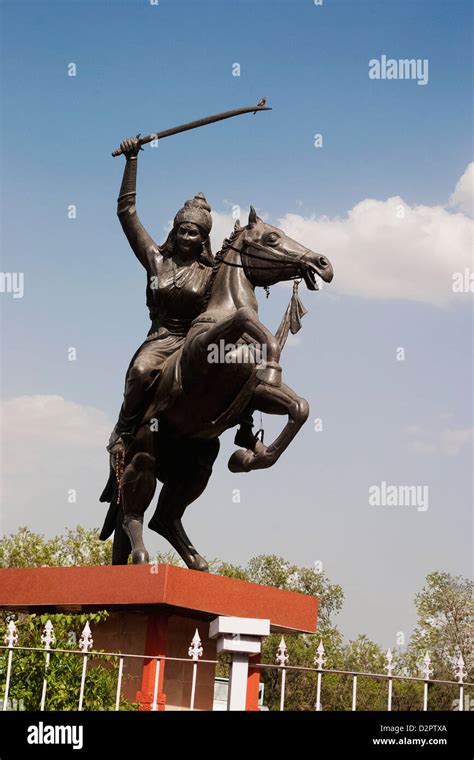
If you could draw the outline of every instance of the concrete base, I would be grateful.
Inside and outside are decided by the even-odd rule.
[[[318,600],[312,597],[215,575],[201,573],[169,565],[113,566],[0,569],[0,608],[29,612],[80,612],[108,609],[109,618],[93,628],[93,650],[182,658],[183,661],[161,661],[158,682],[158,710],[184,710],[190,706],[193,665],[188,651],[197,627],[204,650],[197,669],[195,709],[212,710],[214,690],[215,666],[202,660],[216,660],[216,639],[209,636],[209,623],[218,616],[265,619],[270,621],[270,631],[279,633],[314,632],[316,628]],[[129,701],[139,703],[142,710],[151,710],[156,673],[154,660],[124,658],[122,695]],[[248,676],[247,709],[257,710],[259,670],[250,667]]]
[[[161,654],[167,657],[185,658],[185,662],[167,660],[164,667],[159,692],[158,709],[175,710],[188,709],[190,704],[192,679],[192,661],[188,656],[188,649],[197,628],[203,644],[203,656],[199,659],[216,660],[216,641],[208,638],[209,623],[198,616],[192,617],[164,612],[157,610],[145,612],[137,611],[111,610],[106,621],[94,627],[93,634],[94,644],[93,648],[110,652],[120,652],[138,654]],[[141,710],[150,710],[153,698],[155,667],[153,661],[135,658],[124,658],[122,695],[129,702],[139,702]],[[215,665],[199,662],[194,707],[198,710],[213,710]]]

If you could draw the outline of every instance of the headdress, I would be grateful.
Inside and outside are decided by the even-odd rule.
[[[183,207],[176,214],[173,225],[175,227],[185,222],[190,222],[198,225],[208,236],[212,227],[212,218],[210,213],[211,209],[204,195],[200,192],[192,199],[186,201]]]

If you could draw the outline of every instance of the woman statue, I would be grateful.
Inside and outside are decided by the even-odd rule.
[[[151,321],[151,326],[148,335],[131,360],[126,377],[123,402],[117,423],[111,435],[107,449],[111,453],[124,452],[135,434],[149,392],[159,380],[165,360],[182,346],[191,323],[202,311],[210,284],[214,261],[211,250],[209,236],[212,226],[211,210],[203,194],[199,193],[179,210],[174,219],[173,227],[163,246],[158,246],[144,228],[138,217],[135,204],[136,200],[137,159],[140,148],[138,138],[129,138],[121,143],[121,149],[127,159],[118,201],[117,212],[123,229],[132,249],[147,273],[146,299]]]

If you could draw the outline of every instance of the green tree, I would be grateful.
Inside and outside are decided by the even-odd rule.
[[[39,709],[45,669],[45,657],[41,640],[44,626],[49,618],[53,625],[55,637],[55,648],[77,650],[79,638],[87,619],[91,625],[98,624],[108,616],[106,611],[83,614],[53,614],[45,615],[25,614],[2,610],[0,614],[0,636],[2,643],[8,621],[14,618],[19,634],[19,645],[26,647],[37,647],[42,651],[28,651],[16,650],[12,662],[12,679],[9,698],[26,709]],[[97,530],[90,530],[77,526],[76,530],[66,530],[65,535],[59,535],[48,539],[23,527],[14,534],[0,538],[0,567],[66,566],[108,564],[111,560],[111,542],[100,542]],[[52,654],[47,676],[48,683],[46,709],[55,710],[77,710],[83,659],[79,655]],[[92,667],[92,657],[87,673],[84,708],[90,710],[108,710],[114,708],[118,666],[115,658],[102,657],[100,663],[106,667]],[[0,650],[0,694],[4,691],[6,674],[7,650]],[[134,708],[121,700],[121,710]]]
[[[423,590],[414,597],[418,617],[417,624],[409,644],[409,651],[414,661],[421,660],[427,650],[430,654],[436,678],[447,678],[452,679],[456,662],[461,653],[468,672],[472,672],[474,664],[474,657],[472,633],[472,625],[474,606],[472,597],[473,583],[467,579],[444,572],[433,572],[427,576]]]
[[[474,606],[472,596],[473,584],[470,580],[444,572],[432,572],[427,576],[424,587],[415,597],[415,604],[417,612],[417,624],[410,640],[404,660],[406,667],[409,671],[418,673],[425,654],[429,652],[433,671],[432,678],[453,681],[456,664],[461,653],[467,673],[472,675],[474,663],[474,654],[472,632],[472,623]],[[453,709],[454,700],[458,698],[458,690],[434,684],[429,686],[429,705],[434,709]]]
[[[313,669],[317,646],[322,640],[325,650],[325,669],[384,674],[385,652],[364,634],[345,645],[333,619],[342,607],[344,596],[340,586],[331,582],[324,573],[312,568],[300,567],[276,555],[260,555],[250,560],[246,566],[233,565],[216,559],[209,563],[211,572],[229,577],[319,597],[318,630],[316,634],[285,635],[289,665]],[[472,602],[472,584],[465,579],[445,573],[434,572],[427,576],[424,588],[414,597],[419,620],[405,652],[394,651],[394,675],[420,675],[420,666],[427,650],[431,654],[434,679],[453,680],[455,662],[461,652],[468,672],[472,672],[474,658],[471,638]],[[23,527],[14,534],[0,539],[0,567],[111,564],[112,541],[100,542],[97,531],[78,527],[48,539]],[[61,666],[59,658],[52,665],[48,676],[55,685],[48,702],[49,709],[76,709],[80,658],[70,655],[68,665]],[[315,706],[317,676],[316,672],[287,669],[285,708],[292,710],[313,710]],[[114,702],[116,679],[114,662],[108,662],[106,668],[90,668],[89,681],[88,709],[109,709]],[[324,710],[351,710],[353,677],[325,672],[322,679],[321,701]],[[358,676],[358,709],[385,710],[387,705],[387,680]],[[33,705],[39,697],[44,673],[44,652],[28,654],[17,666],[21,668],[30,687],[23,698]],[[419,710],[423,702],[423,683],[393,680],[393,710]],[[86,615],[55,615],[50,616],[57,631],[57,646],[75,648],[70,639],[71,631],[80,634]],[[39,646],[42,629],[48,616],[17,615],[23,643],[30,642],[27,646]],[[281,671],[275,668],[262,668],[262,679],[265,685],[265,704],[274,710],[279,710]],[[452,709],[458,690],[430,684],[429,709]],[[273,634],[263,642],[262,661],[269,664],[275,663],[281,636]],[[172,552],[156,554],[154,562],[184,566],[183,562]],[[222,656],[218,674],[228,675],[226,658]],[[0,694],[6,659],[4,654],[0,659]],[[103,612],[86,616],[92,622],[98,623]],[[8,612],[4,611],[0,616],[5,625]],[[19,692],[12,691],[11,698],[18,699]],[[15,688],[21,688],[21,677]]]
[[[46,620],[51,620],[55,636],[54,649],[77,650],[80,636],[86,622],[97,625],[107,617],[107,611],[93,613],[82,614],[18,615],[15,620],[18,629],[20,646],[33,648],[29,651],[15,650],[12,662],[12,676],[9,697],[12,705],[16,703],[26,710],[37,710],[40,704],[45,673],[45,655],[41,639]],[[81,655],[61,653],[56,655],[52,652],[47,673],[46,710],[77,710],[81,679],[83,659]],[[115,700],[118,672],[118,664],[115,657],[101,656],[100,661],[101,667],[94,667],[94,658],[89,658],[85,686],[83,710],[115,710]],[[0,650],[0,693],[4,692],[8,654],[6,650]],[[134,709],[134,706],[122,700],[120,709]]]
[[[99,565],[111,563],[112,551],[112,541],[102,542],[99,538],[99,531],[86,529],[78,525],[74,530],[66,529],[65,535],[57,535],[47,539],[43,535],[35,533],[24,527],[19,528],[17,532],[0,538],[0,567],[70,566]]]

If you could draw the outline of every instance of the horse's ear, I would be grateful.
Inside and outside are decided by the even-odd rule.
[[[248,221],[248,225],[251,226],[257,222],[258,218],[257,214],[254,207],[250,205],[250,209]]]
[[[239,219],[237,219],[234,224],[234,231],[237,231],[241,229],[241,224]]]

